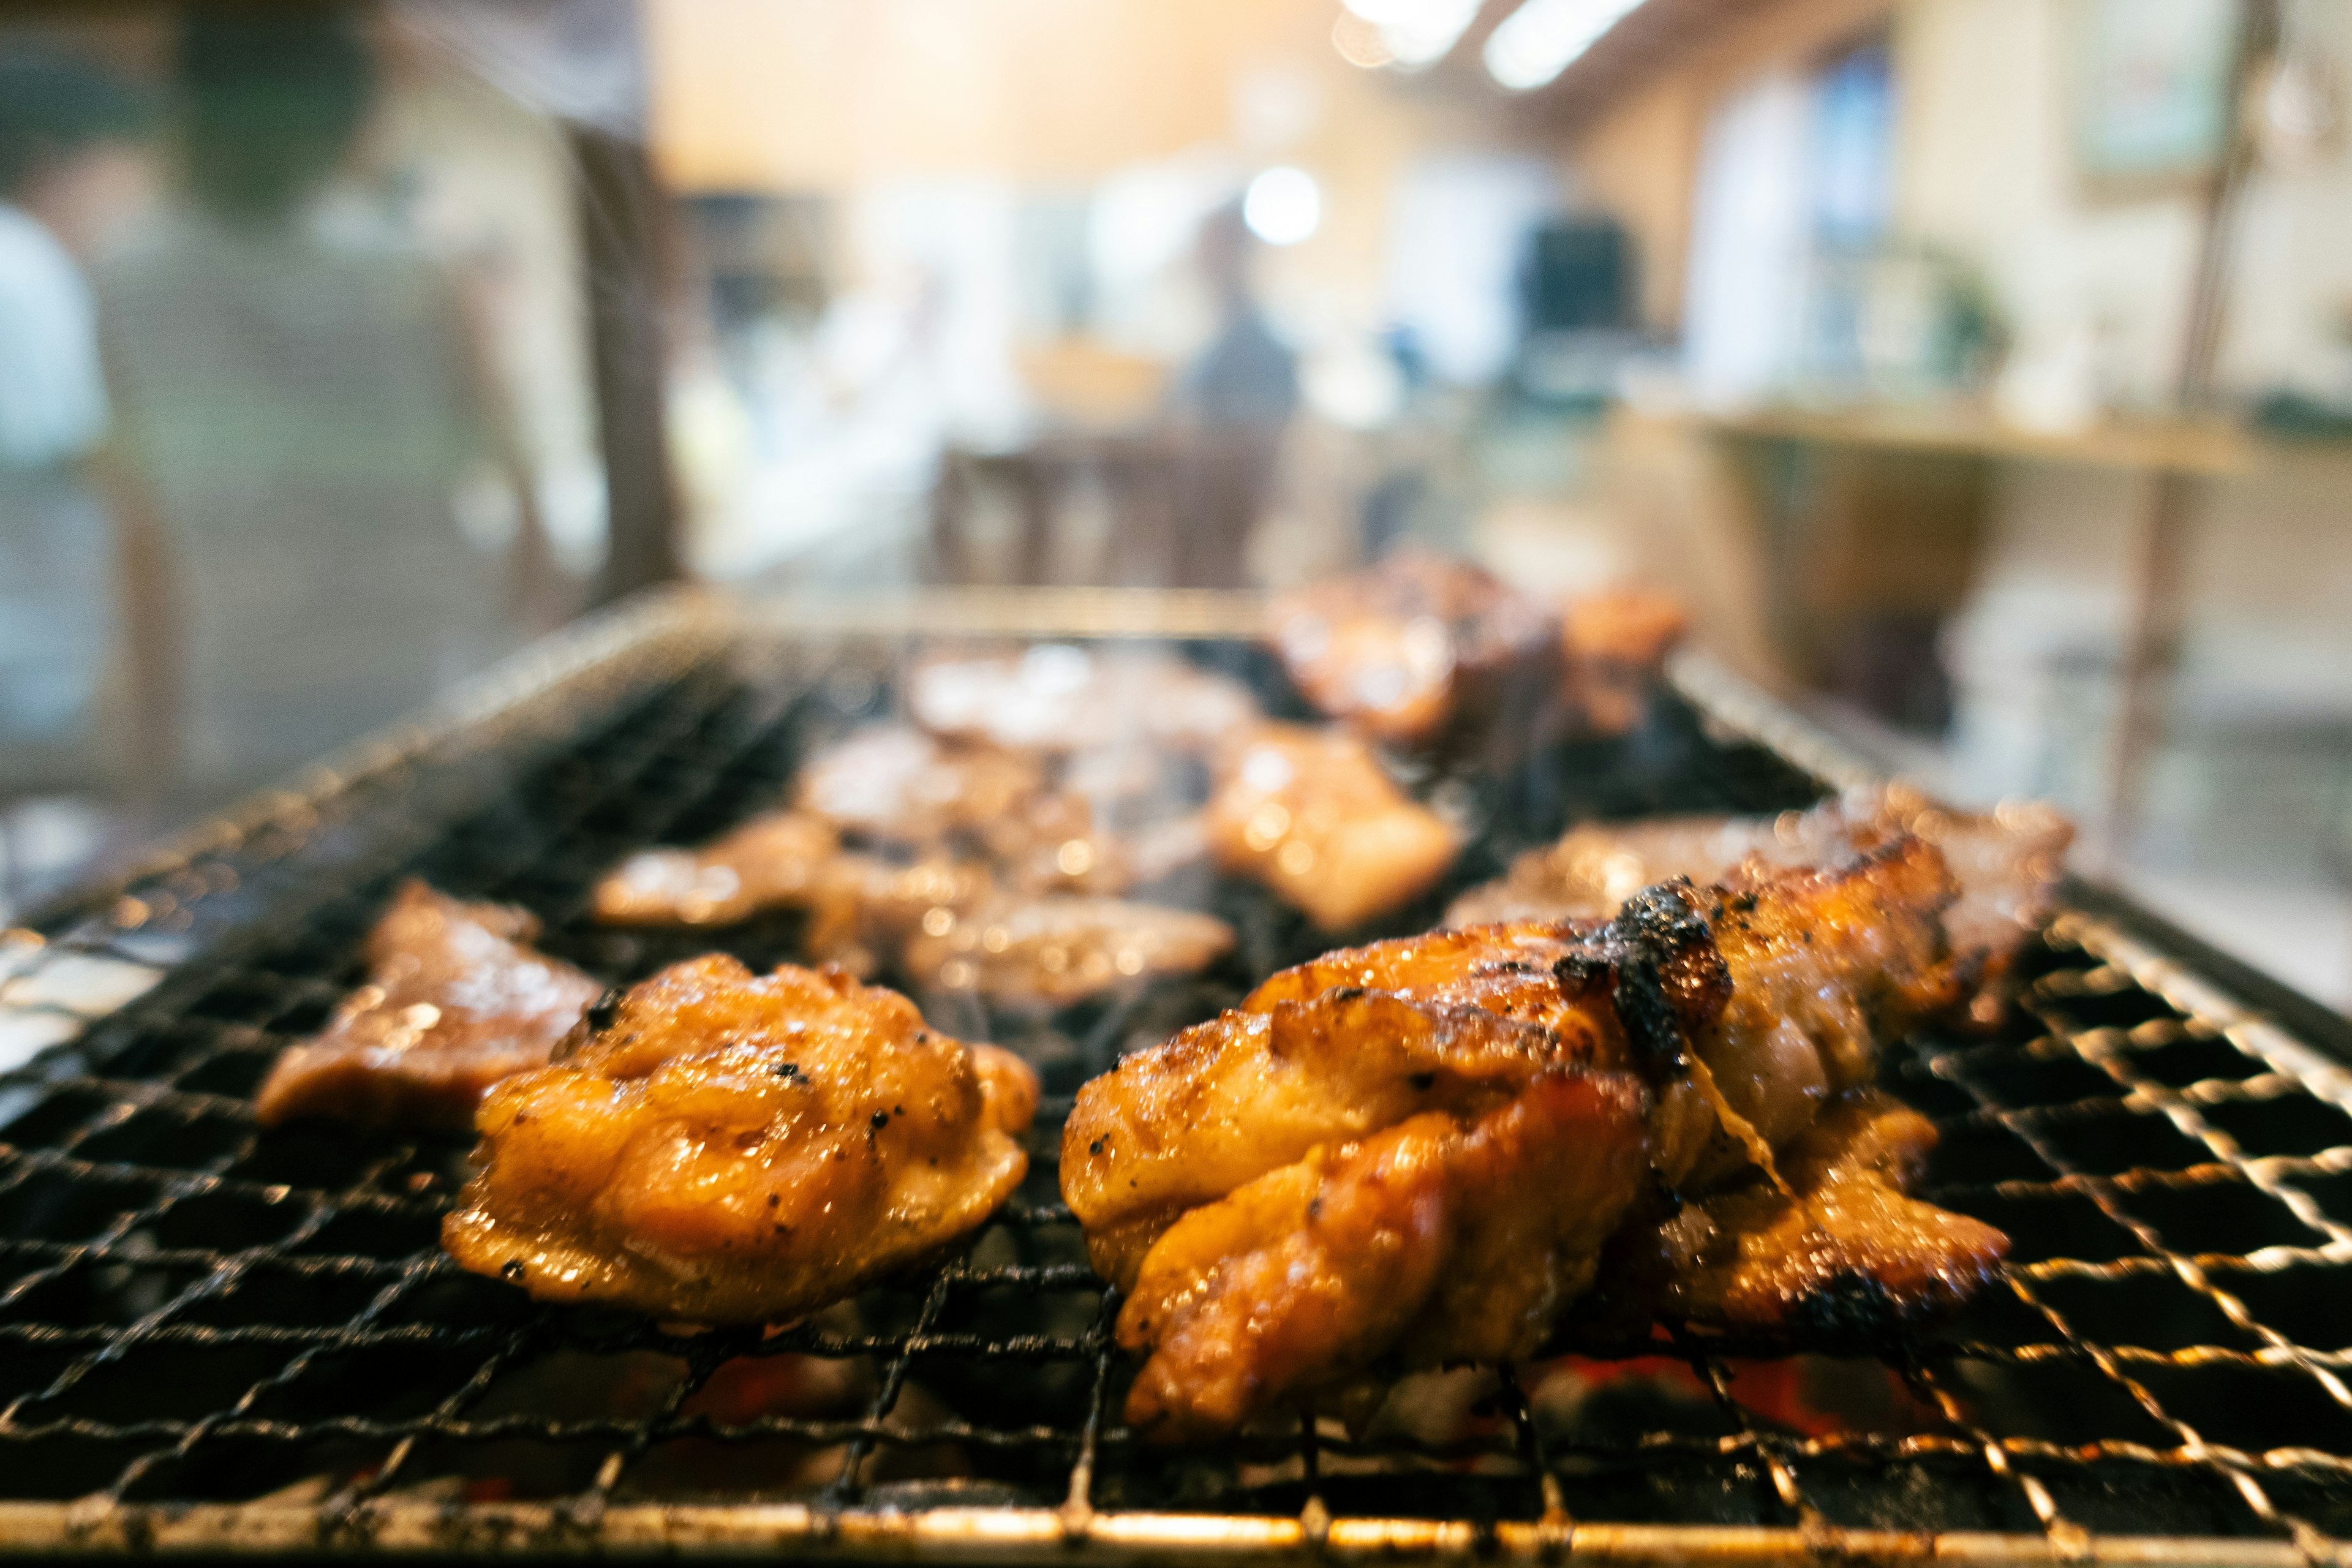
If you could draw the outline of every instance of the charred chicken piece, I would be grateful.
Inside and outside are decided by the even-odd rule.
[[[1003,1005],[1053,1007],[1126,987],[1152,976],[1199,972],[1232,949],[1234,932],[1223,920],[1178,909],[1108,899],[1051,894],[1024,899],[998,897],[964,911],[928,913],[903,952],[903,966],[910,977],[935,986],[971,990]]]
[[[990,746],[950,746],[910,727],[885,724],[862,729],[813,759],[801,774],[797,804],[839,828],[877,844],[930,847],[961,833],[976,833],[1023,807],[1045,788],[1044,766],[1034,756]]]
[[[1992,1277],[2008,1247],[1998,1229],[1906,1196],[1937,1140],[1927,1119],[1872,1090],[1863,1089],[1837,1100],[1778,1157],[1782,1187],[1758,1172],[1676,1207],[1654,1222],[1629,1224],[1609,1248],[1594,1315],[1644,1323],[1660,1316],[1754,1335],[1877,1337],[1958,1307]]]
[[[1905,838],[1830,872],[1794,871],[1744,889],[1649,889],[1605,925],[1498,924],[1343,950],[1273,977],[1236,1008],[1135,1057],[1081,1089],[1064,1133],[1061,1182],[1098,1271],[1129,1291],[1118,1334],[1146,1356],[1128,1418],[1168,1438],[1226,1430],[1287,1396],[1339,1404],[1381,1369],[1528,1353],[1560,1311],[1591,1284],[1601,1241],[1652,1184],[1776,1181],[1775,1152],[1798,1146],[1828,1099],[1864,1081],[1878,1044],[1943,1002],[1952,982],[1938,921],[1953,889],[1933,847]],[[1465,1250],[1459,1237],[1517,1226],[1511,1247]]]
[[[1554,675],[1560,631],[1547,607],[1474,564],[1407,550],[1354,574],[1298,589],[1278,600],[1272,610],[1272,642],[1297,687],[1318,710],[1381,742],[1417,746],[1436,742],[1458,718],[1486,718],[1511,674],[1535,667]]]
[[[840,854],[839,837],[827,820],[804,811],[781,811],[759,816],[699,849],[660,848],[635,854],[596,885],[593,908],[599,921],[619,925],[724,926],[773,908],[814,908],[841,893],[835,865]]]
[[[971,1233],[1012,1193],[1027,1168],[1020,1137],[1034,1112],[1037,1081],[1024,1062],[989,1046],[969,1047],[928,1029],[910,1001],[839,973],[787,966],[757,977],[730,957],[710,956],[673,966],[628,992],[593,1030],[583,1026],[551,1065],[506,1081],[482,1103],[477,1173],[442,1229],[444,1247],[465,1268],[518,1282],[540,1300],[616,1303],[668,1320],[705,1323],[780,1321],[803,1316]]]
[[[1064,644],[1047,644],[1017,654],[940,657],[919,664],[908,679],[908,709],[917,725],[947,742],[1068,754],[1129,746],[1202,752],[1260,717],[1254,697],[1239,683],[1172,657],[1096,652]]]
[[[1587,730],[1603,735],[1623,734],[1639,725],[1665,658],[1686,629],[1687,618],[1680,603],[1670,596],[1633,588],[1620,588],[1572,599],[1561,617],[1570,704]]]
[[[1699,883],[1757,879],[1780,868],[1830,865],[1906,833],[1937,846],[1958,882],[1958,896],[1943,919],[1954,955],[1974,967],[1978,984],[1969,994],[1972,1011],[1987,1020],[1998,1016],[2000,991],[2020,948],[2050,915],[2074,828],[2058,812],[2036,803],[2010,803],[1989,814],[1949,813],[1905,785],[1852,792],[1807,812],[1770,817],[1685,817],[1579,826],[1553,846],[1521,856],[1504,878],[1463,894],[1447,910],[1449,924],[1471,925],[1501,920],[1584,920],[1604,918],[1635,889],[1679,876]]]
[[[1389,780],[1362,742],[1347,734],[1282,724],[1262,725],[1223,757],[1205,819],[1211,850],[1223,869],[1255,877],[1328,931],[1346,931],[1409,903],[1442,879],[1458,849],[1458,837],[1438,816],[1410,799]]]
[[[811,762],[798,789],[803,809],[866,843],[929,856],[982,856],[1016,890],[1118,893],[1131,885],[1136,872],[1126,846],[1098,822],[1091,804],[1081,795],[1049,787],[1047,768],[1037,755],[982,743],[947,743],[909,727],[877,726],[860,731]]]
[[[1016,804],[982,827],[976,836],[1007,887],[1024,892],[1066,891],[1112,895],[1126,890],[1137,879],[1136,860],[1127,842],[1101,828],[1088,802],[1065,791],[1042,792]]]
[[[551,1050],[604,988],[572,967],[530,950],[538,921],[524,910],[497,904],[459,902],[413,879],[404,884],[368,939],[369,981],[344,1001],[323,1033],[282,1053],[257,1093],[256,1114],[264,1126],[306,1117],[461,1131],[470,1125],[477,1102],[494,1082],[546,1062]]]

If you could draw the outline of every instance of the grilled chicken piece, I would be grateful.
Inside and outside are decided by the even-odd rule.
[[[1211,849],[1222,868],[1255,877],[1327,931],[1345,931],[1409,903],[1444,877],[1458,848],[1457,836],[1443,820],[1397,790],[1362,743],[1349,735],[1281,724],[1260,726],[1223,758],[1204,821]]]
[[[369,981],[345,1000],[322,1035],[283,1052],[257,1096],[257,1119],[266,1126],[305,1116],[463,1131],[485,1090],[500,1079],[546,1063],[551,1050],[603,991],[598,983],[570,966],[530,951],[538,921],[523,910],[488,903],[462,903],[412,879],[404,886],[368,939]]]
[[[1035,757],[991,746],[950,746],[913,728],[887,724],[865,727],[809,762],[801,776],[797,804],[841,829],[879,844],[932,846],[960,833],[978,832],[1023,807],[1045,788],[1044,770]]]
[[[1867,1089],[1842,1097],[1778,1157],[1785,1191],[1758,1173],[1687,1204],[1654,1223],[1630,1225],[1610,1247],[1595,1314],[1643,1322],[1663,1316],[1752,1334],[1883,1334],[1959,1306],[1991,1277],[2008,1249],[2005,1235],[1988,1225],[1905,1196],[1937,1140],[1926,1118]]]
[[[1160,975],[1199,972],[1232,949],[1234,932],[1221,920],[1175,908],[1074,895],[1049,895],[1027,899],[998,898],[961,913],[930,913],[905,948],[902,965],[911,978],[950,989],[971,989],[999,1003],[1055,1007]]]
[[[1601,1245],[1645,1177],[1643,1089],[1629,1075],[1541,1072],[1481,1113],[1424,1111],[1360,1140],[1324,1145],[1182,1216],[1149,1252],[1116,1328],[1122,1346],[1150,1353],[1126,1402],[1127,1421],[1154,1441],[1188,1441],[1229,1432],[1276,1401],[1345,1384],[1386,1358],[1410,1368],[1525,1355],[1545,1336],[1560,1308],[1590,1285]]]
[[[947,741],[1069,754],[1136,745],[1197,752],[1207,750],[1260,716],[1249,690],[1230,679],[1166,656],[1091,652],[1067,645],[1043,645],[1015,655],[937,657],[916,667],[908,682],[908,710],[915,723]]]
[[[981,827],[977,835],[992,863],[999,868],[1007,886],[1024,892],[1066,891],[1115,895],[1125,890],[1136,881],[1137,865],[1127,843],[1098,826],[1093,809],[1083,797],[1055,790],[1034,795]]]
[[[755,913],[778,908],[814,908],[841,895],[845,888],[835,865],[840,857],[839,837],[827,820],[805,811],[781,811],[761,816],[698,850],[660,848],[635,854],[596,885],[593,898],[595,918],[607,924],[717,926],[737,923]]]
[[[1979,1016],[1998,1016],[2000,987],[2020,948],[2050,914],[2074,828],[2048,805],[2014,802],[1984,815],[1947,812],[1904,785],[1852,792],[1805,813],[1785,813],[1776,817],[1685,817],[1579,826],[1553,846],[1521,856],[1504,878],[1463,894],[1447,910],[1448,924],[1471,925],[1503,920],[1584,920],[1604,918],[1636,889],[1681,876],[1701,883],[1768,874],[1770,869],[1828,865],[1906,833],[1937,846],[1958,884],[1958,897],[1943,919],[1954,954],[1976,964]]]
[[[1049,787],[1046,768],[1035,755],[984,744],[949,744],[910,728],[877,725],[860,731],[814,760],[803,774],[798,794],[803,809],[869,843],[923,852],[983,854],[1018,890],[1116,893],[1133,884],[1135,871],[1125,846],[1098,824],[1090,803],[1078,794]]]
[[[1603,735],[1623,734],[1640,722],[1665,658],[1685,631],[1688,620],[1680,604],[1667,595],[1624,587],[1571,599],[1561,617],[1571,704],[1589,730]]]
[[[1952,982],[1938,921],[1954,890],[1933,847],[1901,838],[1833,870],[1789,872],[1737,889],[1652,888],[1599,929],[1536,922],[1492,925],[1344,950],[1274,976],[1236,1007],[1127,1061],[1081,1089],[1064,1133],[1061,1183],[1099,1273],[1130,1291],[1118,1328],[1123,1343],[1149,1353],[1128,1417],[1171,1438],[1226,1429],[1289,1393],[1321,1396],[1373,1367],[1528,1353],[1559,1311],[1589,1283],[1600,1242],[1648,1183],[1737,1182],[1805,1135],[1826,1099],[1867,1079],[1878,1044],[1945,1001]],[[1515,1247],[1466,1252],[1459,1237],[1509,1223]],[[1352,1261],[1339,1256],[1360,1244],[1380,1255]],[[1379,1302],[1348,1301],[1358,1288],[1375,1289]]]
[[[928,1029],[910,1001],[835,971],[784,966],[757,977],[730,957],[709,956],[673,966],[636,987],[569,1040],[553,1063],[499,1085],[478,1111],[478,1171],[443,1227],[444,1247],[467,1269],[514,1280],[541,1300],[616,1303],[667,1319],[709,1324],[783,1321],[804,1315],[971,1233],[1015,1189],[1027,1166],[1020,1138],[1034,1112],[1038,1084],[1025,1063],[990,1046],[969,1047]]]
[[[1272,610],[1273,643],[1297,688],[1318,710],[1381,741],[1420,746],[1440,738],[1464,706],[1480,707],[1494,697],[1493,688],[1515,668],[1555,658],[1559,637],[1557,621],[1546,608],[1474,564],[1407,550],[1349,576],[1304,587],[1278,599]]]

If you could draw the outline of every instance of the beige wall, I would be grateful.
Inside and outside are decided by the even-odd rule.
[[[1278,160],[1306,166],[1325,190],[1325,224],[1314,240],[1269,258],[1268,283],[1277,293],[1349,320],[1372,315],[1381,296],[1393,175],[1410,157],[1512,143],[1499,94],[1432,91],[1431,83],[1349,68],[1330,46],[1334,0],[654,0],[648,5],[656,156],[675,187],[842,194],[899,181],[981,179],[1031,188],[1085,184],[1120,168],[1197,151],[1230,159],[1238,171]],[[1248,112],[1236,106],[1251,78],[1278,79],[1310,104],[1309,122],[1296,139],[1252,144]]]
[[[1903,128],[1898,224],[1906,235],[1939,243],[1981,265],[2025,352],[2032,352],[2082,323],[2096,328],[2105,379],[2123,402],[2160,402],[2174,385],[2200,225],[2201,202],[2189,192],[2122,202],[2094,200],[2074,175],[2066,139],[2065,6],[2061,0],[1908,0],[1896,34]],[[2247,192],[2220,367],[2223,384],[2255,389],[2285,377],[2315,382],[2328,374],[2327,343],[2352,301],[2352,154],[2342,138],[2315,155],[2264,167]],[[2294,8],[2339,62],[2352,56],[2352,4],[2318,0]]]
[[[2198,237],[2199,203],[2186,192],[2119,203],[2093,199],[2074,176],[2066,139],[2065,0],[1786,0],[1768,7],[1612,110],[1571,142],[1567,157],[1575,191],[1629,224],[1644,254],[1643,311],[1653,326],[1670,330],[1679,322],[1694,182],[1706,116],[1736,87],[1776,68],[1801,63],[1872,24],[1891,19],[1898,98],[1896,226],[1901,237],[1937,244],[1981,267],[2022,348],[2032,352],[2083,322],[2097,328],[2106,379],[2123,402],[2158,402],[2172,384]],[[2310,384],[2343,374],[2342,320],[2352,308],[2352,139],[2340,135],[2315,156],[2263,169],[2248,194],[2221,355],[2224,384],[2263,386],[2285,377]],[[2291,10],[2339,63],[2352,58],[2352,3],[2304,0]]]

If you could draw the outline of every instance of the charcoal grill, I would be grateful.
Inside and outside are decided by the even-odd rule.
[[[1242,951],[1224,971],[1046,1017],[988,1015],[969,998],[929,998],[943,1025],[1023,1048],[1048,1082],[1029,1182],[961,1255],[784,1332],[693,1332],[597,1310],[550,1310],[453,1268],[432,1245],[463,1160],[461,1142],[253,1126],[247,1097],[278,1047],[315,1028],[357,974],[359,942],[399,877],[528,905],[547,921],[546,947],[617,983],[715,942],[759,964],[792,955],[790,920],[684,937],[599,930],[585,914],[590,883],[630,848],[704,837],[773,801],[812,739],[883,709],[904,635],[1152,636],[1248,676],[1276,708],[1297,701],[1247,641],[1257,605],[1220,595],[1051,594],[740,610],[683,595],[645,602],[538,648],[429,722],[383,738],[40,915],[0,947],[0,1051],[47,1047],[0,1079],[0,1547],[21,1550],[741,1552],[1179,1563],[1389,1555],[1727,1562],[1821,1558],[2277,1563],[2342,1560],[2352,1520],[2352,1095],[2340,1023],[2089,888],[2076,888],[2030,958],[2018,1016],[1996,1036],[1922,1035],[1889,1053],[1887,1083],[1943,1129],[1930,1196],[2006,1226],[2017,1244],[2004,1283],[1955,1323],[1896,1344],[1767,1348],[1681,1333],[1433,1379],[1414,1418],[1354,1437],[1327,1423],[1177,1452],[1135,1444],[1116,1417],[1128,1368],[1054,1177],[1056,1127],[1076,1085],[1129,1042],[1206,1015],[1265,970],[1314,952],[1313,935],[1247,889],[1219,888]],[[1582,816],[1799,808],[1865,770],[1715,667],[1688,658],[1641,732],[1546,751],[1518,777],[1419,780],[1478,830],[1455,887]]]

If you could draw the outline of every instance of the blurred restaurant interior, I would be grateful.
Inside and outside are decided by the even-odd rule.
[[[1637,583],[1684,603],[1696,643],[1869,754],[1961,804],[2042,795],[2084,825],[2083,868],[2339,1009],[2352,1009],[2352,12],[2347,0],[383,0],[374,5],[12,5],[0,12],[0,918],[31,909],[74,876],[409,713],[536,637],[631,592],[680,576],[755,594],[839,595],[944,584],[1281,589],[1416,544],[1469,556],[1546,595]]]

